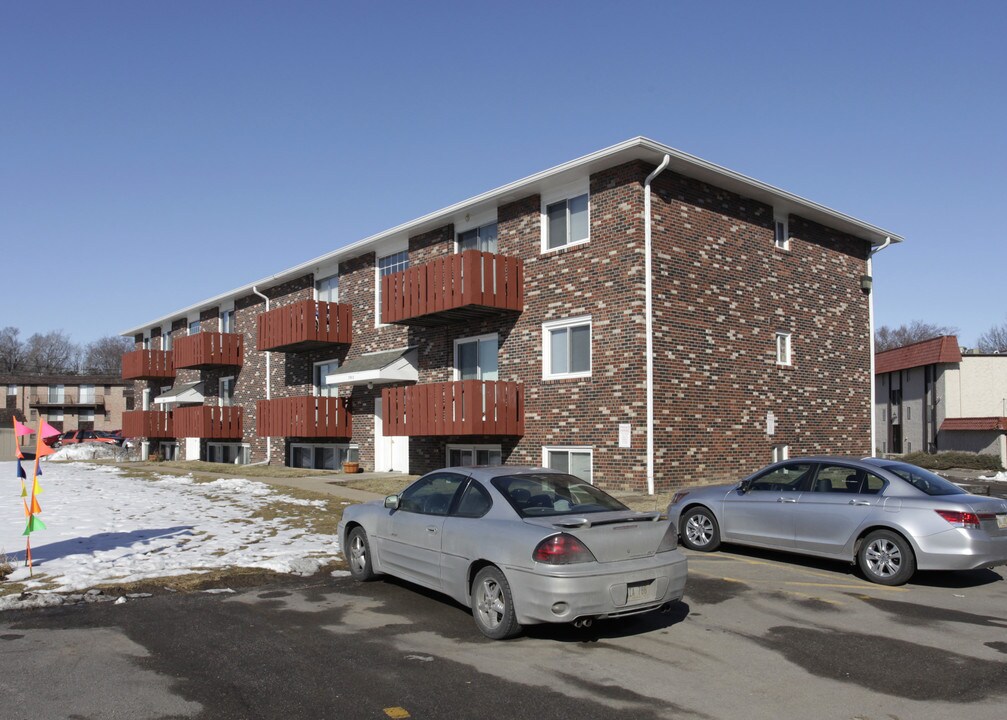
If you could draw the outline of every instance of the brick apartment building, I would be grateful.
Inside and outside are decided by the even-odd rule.
[[[6,388],[4,409],[12,416],[36,428],[40,418],[60,430],[117,430],[122,428],[123,413],[132,407],[132,384],[115,375],[55,375],[9,374],[0,376],[0,384]]]
[[[870,454],[872,442],[872,323],[870,276],[871,252],[901,238],[879,228],[647,139],[636,138],[496,189],[129,330],[137,349],[124,357],[124,377],[134,379],[138,410],[125,415],[125,433],[144,439],[144,450],[170,457],[337,468],[343,460],[358,460],[364,469],[421,472],[447,465],[498,463],[544,465],[568,470],[604,487],[650,490],[739,477],[779,456],[816,452]]]

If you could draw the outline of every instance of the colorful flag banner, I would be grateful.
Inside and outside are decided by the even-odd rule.
[[[26,425],[21,423],[15,418],[13,420],[15,432],[15,436],[18,437],[33,434],[36,432]]]
[[[23,480],[27,480],[27,474],[18,458],[16,461],[16,467],[17,477]]]
[[[40,439],[56,436],[61,434],[61,431],[55,428],[44,421],[41,421],[39,432]]]

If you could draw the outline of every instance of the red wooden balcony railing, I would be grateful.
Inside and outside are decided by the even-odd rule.
[[[123,354],[122,360],[122,379],[151,379],[174,378],[176,374],[172,351],[156,350],[137,350]]]
[[[298,352],[315,349],[334,344],[348,344],[352,342],[352,307],[344,304],[310,301],[303,301],[273,309],[258,316],[257,348],[261,350]]]
[[[486,381],[467,380],[382,389],[383,429],[385,435],[410,436],[485,435],[505,435],[520,436],[524,434],[524,389],[521,383],[505,381]]]
[[[382,278],[382,322],[424,326],[440,325],[503,312],[522,312],[524,307],[523,292],[523,263],[522,259],[469,250],[461,253],[439,257],[425,263]]]
[[[194,407],[178,408],[173,411],[173,427],[176,437],[221,438],[232,439],[242,437],[243,421],[243,408],[239,406],[222,407],[210,406],[198,406]]]
[[[352,436],[352,421],[344,398],[302,396],[264,400],[257,401],[256,434],[263,437],[347,438]]]
[[[133,438],[137,437],[156,438],[174,438],[172,412],[154,411],[140,411],[125,411],[122,416],[122,433],[124,437]]]
[[[219,333],[207,332],[176,338],[173,350],[175,369],[188,368],[203,368],[217,366],[241,366],[243,362],[243,335],[234,333]]]

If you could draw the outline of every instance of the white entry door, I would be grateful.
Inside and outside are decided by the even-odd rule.
[[[185,438],[185,460],[200,460],[200,438]]]
[[[374,405],[374,437],[375,459],[375,472],[409,472],[408,454],[409,440],[408,436],[385,436],[383,432],[383,425],[382,402],[380,398],[375,398]]]

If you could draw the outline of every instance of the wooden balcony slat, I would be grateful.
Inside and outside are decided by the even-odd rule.
[[[175,368],[201,368],[217,366],[241,366],[243,362],[243,335],[235,333],[219,333],[205,332],[176,339],[173,352]]]
[[[328,397],[301,396],[257,401],[256,435],[263,437],[348,438],[352,436],[352,419],[344,398]]]
[[[124,437],[133,438],[143,437],[148,438],[174,438],[172,412],[154,411],[125,411],[122,416],[122,433]]]
[[[174,432],[176,437],[189,437],[231,439],[241,438],[243,425],[243,408],[239,406],[220,407],[212,406],[199,406],[195,407],[179,408],[173,411]]]
[[[257,349],[265,351],[295,352],[314,349],[335,344],[348,344],[352,342],[352,311],[349,305],[308,300],[276,308],[257,316]]]
[[[176,374],[172,351],[152,350],[140,350],[124,353],[122,360],[122,379],[151,379],[174,378]]]
[[[382,389],[384,433],[390,436],[453,436],[504,435],[519,436],[524,434],[524,409],[523,384],[515,382],[466,380]]]

